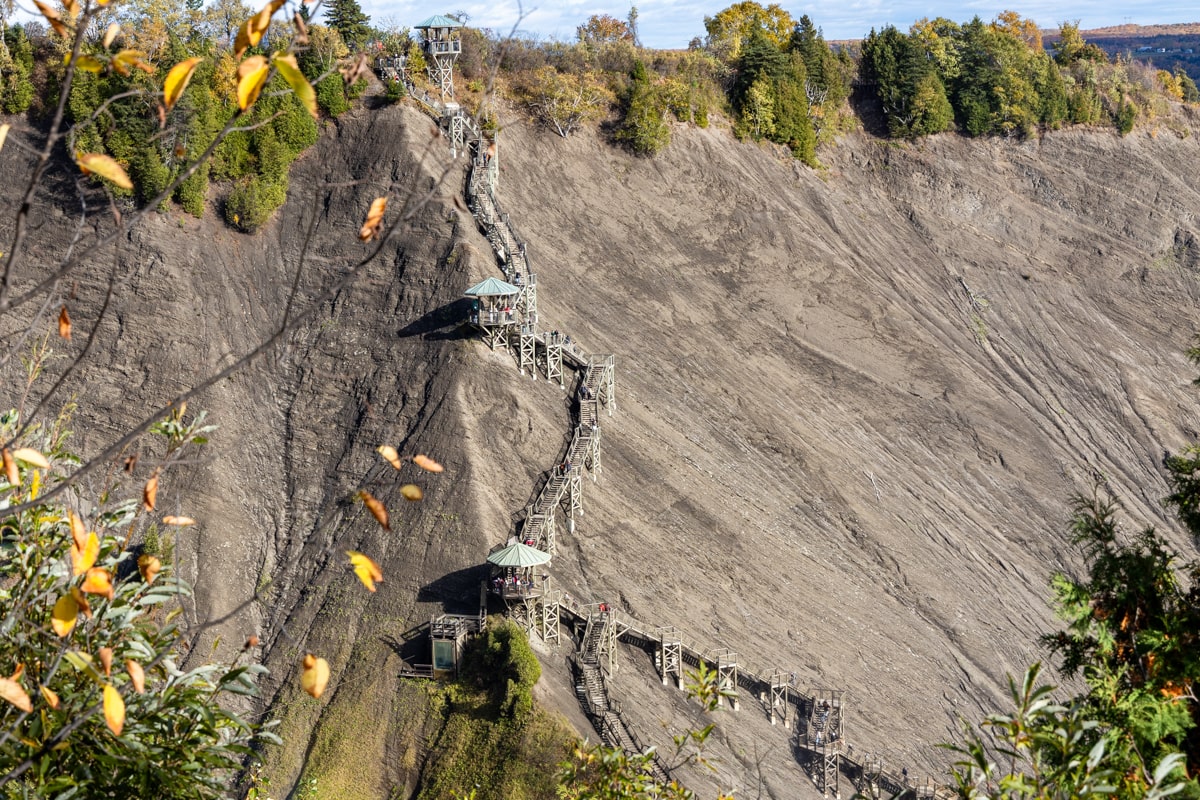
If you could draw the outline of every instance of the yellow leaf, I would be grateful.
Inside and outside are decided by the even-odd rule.
[[[32,476],[30,484],[28,499],[31,501],[37,498],[39,494],[41,483],[41,471],[36,469],[32,471]]]
[[[120,31],[120,24],[113,22],[108,25],[103,38],[103,48],[108,49]]]
[[[138,557],[138,569],[144,581],[148,584],[152,584],[161,570],[161,562],[156,556],[145,554]]]
[[[257,45],[268,28],[273,14],[284,5],[285,0],[273,0],[270,3],[253,16],[245,21],[239,28],[235,42],[235,58],[240,58],[246,49]]]
[[[377,450],[383,458],[397,470],[401,469],[402,463],[398,453],[395,448],[388,445],[380,445]]]
[[[30,697],[20,685],[16,681],[9,678],[0,678],[0,698],[6,701],[22,711],[29,713],[32,711],[32,703]]]
[[[75,65],[78,70],[94,73],[98,73],[104,69],[105,63],[90,55],[82,54],[76,58]]]
[[[155,508],[159,479],[159,474],[157,470],[147,481],[143,490],[143,505],[146,510],[153,511]]]
[[[307,653],[303,660],[303,669],[301,679],[301,683],[303,690],[315,698],[319,698],[327,686],[329,678],[329,666],[326,660]]]
[[[87,536],[82,549],[73,543],[70,548],[70,553],[73,569],[73,575],[78,576],[88,571],[95,563],[99,554],[100,542],[95,532],[90,532]]]
[[[180,99],[196,68],[204,59],[200,57],[193,57],[184,60],[172,67],[168,74],[164,84],[164,103],[169,111]]]
[[[59,706],[60,702],[58,695],[54,691],[43,685],[39,687],[41,695],[52,709],[57,710]]]
[[[76,162],[84,174],[95,174],[110,181],[115,185],[126,190],[132,190],[133,185],[123,168],[111,157],[102,153],[76,154]]]
[[[41,468],[46,469],[50,469],[50,462],[39,452],[30,448],[21,448],[13,451],[12,456],[17,459]]]
[[[371,513],[384,529],[390,531],[389,517],[386,507],[381,502],[366,491],[360,491],[359,496]]]
[[[11,453],[6,447],[0,453],[2,457],[3,465],[5,472],[6,478],[11,485],[16,486],[20,484],[19,472],[15,461]]]
[[[413,457],[413,463],[422,469],[429,472],[438,473],[443,472],[444,468],[441,464],[422,454]]]
[[[388,201],[386,197],[380,197],[373,200],[365,222],[360,230],[359,235],[360,240],[365,241],[370,241],[377,238],[382,228],[383,219]]]
[[[53,609],[51,622],[53,630],[60,637],[66,637],[75,626],[79,611],[79,607],[72,595],[63,595],[56,603]]]
[[[295,55],[279,55],[274,58],[274,63],[278,72],[287,82],[297,97],[314,118],[318,118],[318,109],[314,89],[298,67]]]
[[[265,83],[269,73],[269,69],[266,60],[263,56],[253,56],[244,60],[238,69],[238,79],[237,95],[239,107],[243,110],[248,109],[257,99]]]
[[[163,517],[163,523],[170,526],[185,527],[195,525],[195,520],[189,517],[168,515],[168,516]]]
[[[38,0],[34,0],[34,4],[46,19],[47,21],[58,35],[65,37],[67,36],[67,30],[58,13]]]
[[[102,568],[92,568],[87,571],[85,579],[80,588],[83,593],[103,595],[111,600],[114,594],[114,590],[111,581],[111,576],[108,571]]]
[[[111,685],[105,685],[103,691],[103,711],[106,724],[115,736],[120,736],[124,726],[125,718],[125,704],[119,692]]]
[[[108,647],[101,647],[99,650],[99,657],[105,673],[105,677],[111,677],[111,670],[113,654],[112,648]]]
[[[80,517],[73,511],[68,511],[68,515],[72,537],[75,546],[81,550],[84,549],[87,543],[87,534],[86,529]]]
[[[413,484],[407,484],[401,487],[400,492],[405,499],[411,502],[415,502],[420,501],[423,497],[423,492],[419,487]]]
[[[366,555],[356,551],[346,551],[356,574],[369,591],[376,592],[375,583],[383,581],[383,575],[378,565]]]
[[[145,690],[145,676],[143,668],[138,662],[128,658],[125,663],[126,669],[130,676],[131,682],[135,690],[139,694],[144,694]]]
[[[5,123],[0,125],[0,150],[2,150],[5,140],[10,129],[10,124]]]

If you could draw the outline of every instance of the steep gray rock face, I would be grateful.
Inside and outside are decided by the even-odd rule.
[[[587,134],[566,141],[514,125],[501,134],[500,200],[530,244],[545,327],[566,330],[589,351],[617,353],[618,414],[604,424],[604,477],[585,489],[585,514],[553,562],[556,579],[578,599],[610,602],[650,624],[676,625],[704,646],[729,646],[753,665],[796,672],[799,686],[847,690],[847,741],[915,774],[945,761],[930,745],[956,736],[958,713],[974,719],[1004,703],[1005,676],[1041,656],[1033,640],[1055,624],[1047,604],[1050,573],[1079,564],[1064,531],[1069,496],[1106,479],[1135,519],[1165,524],[1160,456],[1198,435],[1195,397],[1183,352],[1197,319],[1197,141],[1069,131],[1022,144],[943,137],[900,147],[853,135],[822,155],[828,168],[818,173],[716,130],[681,129],[658,160],[635,159]],[[94,453],[154,404],[262,340],[279,324],[308,221],[317,218],[297,307],[308,305],[369,250],[354,237],[372,199],[390,189],[433,195],[351,288],[339,293],[272,354],[195,401],[221,426],[202,463],[173,474],[159,494],[162,507],[200,520],[176,545],[181,569],[197,586],[194,620],[224,620],[194,641],[198,653],[228,655],[249,632],[263,636],[269,711],[284,718],[285,748],[268,755],[275,788],[290,786],[305,767],[330,797],[380,797],[413,789],[439,721],[428,717],[423,692],[397,677],[406,633],[435,611],[475,609],[480,564],[558,454],[570,420],[560,388],[519,376],[510,359],[462,336],[460,291],[494,271],[490,249],[455,203],[463,173],[415,110],[358,111],[331,125],[294,169],[288,204],[264,233],[251,238],[171,212],[132,233],[115,254],[125,281],[86,367],[74,381],[80,449]],[[738,712],[721,712],[717,776],[683,773],[698,788],[796,798],[808,784],[782,731],[747,697]],[[641,740],[662,745],[695,714],[677,692],[661,687],[645,654],[628,649],[608,686]],[[546,651],[543,697],[579,721],[563,652]],[[106,255],[79,276],[76,330],[91,327],[112,256]],[[373,451],[383,441],[442,461],[444,475],[394,474]],[[333,692],[318,702],[298,692],[295,680],[304,651],[331,659]],[[371,553],[387,577],[369,596],[345,566],[347,549]],[[352,495],[364,487],[390,504],[394,531],[383,533]],[[37,234],[42,253],[62,247],[65,219],[47,211]],[[427,490],[422,504],[403,504],[396,487],[413,478]],[[9,146],[0,155],[5,175],[21,156]],[[3,223],[13,201],[5,182]]]

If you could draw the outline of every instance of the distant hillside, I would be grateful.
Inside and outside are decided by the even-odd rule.
[[[1100,47],[1112,58],[1118,55],[1132,58],[1172,72],[1179,66],[1194,79],[1200,78],[1200,22],[1140,26],[1131,24],[1090,29],[1081,32],[1084,38]],[[1043,37],[1048,49],[1059,37],[1054,33]]]

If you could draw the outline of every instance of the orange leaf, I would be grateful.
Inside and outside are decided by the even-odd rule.
[[[131,682],[135,690],[139,694],[144,694],[145,690],[145,675],[142,666],[136,661],[132,659],[127,659],[125,663],[126,669],[130,676]]]
[[[356,551],[346,551],[356,575],[369,591],[376,592],[375,583],[383,581],[383,575],[378,565],[366,555]]]
[[[152,584],[161,570],[161,561],[156,556],[145,554],[138,557],[138,569],[144,581],[148,584]]]
[[[415,502],[420,501],[423,497],[423,492],[419,487],[413,484],[407,484],[401,487],[400,492],[405,499],[411,502]]]
[[[92,619],[92,612],[89,604],[84,594],[75,586],[71,586],[70,591],[71,596],[78,605],[80,611],[84,614],[87,619]]]
[[[80,588],[83,593],[103,595],[112,600],[114,593],[114,589],[112,585],[110,573],[106,569],[100,568],[92,568],[87,571],[85,579]]]
[[[73,21],[78,17],[79,7],[77,0],[63,0],[63,4],[70,16]]]
[[[384,529],[390,531],[389,517],[386,507],[381,502],[366,491],[360,491],[359,496],[371,513]]]
[[[123,76],[128,76],[131,67],[140,69],[148,74],[153,74],[155,68],[143,60],[145,55],[142,51],[132,50],[122,50],[113,56],[111,62],[113,69]]]
[[[143,494],[143,505],[146,510],[153,511],[155,508],[159,479],[159,472],[156,470],[154,474],[149,478],[144,487]]]
[[[71,595],[64,595],[58,599],[53,609],[51,621],[52,628],[59,637],[66,637],[75,626],[79,611],[79,606]]]
[[[269,74],[269,69],[266,60],[263,56],[253,56],[243,61],[237,72],[239,80],[237,88],[238,107],[244,111],[254,104],[258,98]]]
[[[34,4],[46,19],[56,33],[61,36],[66,37],[68,32],[58,13],[38,0],[34,0]]]
[[[196,68],[204,59],[200,57],[193,57],[184,60],[172,67],[168,74],[164,84],[164,102],[168,111],[179,101]]]
[[[95,532],[90,532],[87,536],[83,547],[81,548],[74,544],[71,545],[70,552],[73,568],[73,575],[77,576],[84,573],[94,566],[99,554],[100,542]]]
[[[50,469],[50,462],[39,452],[30,448],[20,448],[11,453],[14,458],[44,469]]]
[[[372,202],[366,220],[360,230],[359,237],[361,241],[370,241],[378,237],[382,229],[383,219],[388,201],[387,197],[379,197]]]
[[[41,695],[52,709],[57,710],[59,706],[60,702],[58,695],[54,691],[43,685],[39,687]]]
[[[115,22],[109,24],[103,38],[103,48],[108,49],[120,31],[120,25]]]
[[[76,155],[76,162],[84,174],[95,174],[108,180],[118,187],[128,190],[133,190],[133,185],[125,171],[114,159],[107,155],[94,153]]]
[[[22,711],[28,713],[32,712],[32,703],[30,697],[20,685],[15,680],[8,678],[0,678],[0,698],[6,701]]]
[[[111,670],[113,654],[112,648],[108,647],[101,647],[99,650],[99,657],[105,673],[106,677],[111,677]]]
[[[111,685],[105,685],[103,691],[103,711],[106,724],[115,736],[120,736],[124,726],[125,718],[125,703],[119,692]]]
[[[439,473],[443,472],[444,468],[441,464],[422,454],[413,457],[413,463],[422,469],[434,473]]]
[[[303,669],[301,679],[301,683],[303,690],[315,698],[319,698],[327,686],[329,678],[329,666],[326,660],[307,653],[303,660]]]
[[[16,486],[20,484],[19,472],[15,460],[7,447],[0,451],[0,456],[2,456],[3,465],[5,472],[6,478],[11,485]]]
[[[61,308],[58,320],[58,330],[60,337],[67,340],[71,340],[71,323],[67,307],[65,303]]]
[[[163,523],[170,526],[185,527],[195,525],[195,520],[189,517],[183,516],[175,516],[170,515],[163,517]]]
[[[73,511],[68,511],[68,515],[72,537],[75,546],[81,550],[87,545],[87,534],[86,529],[80,517]]]
[[[395,448],[388,445],[380,445],[377,449],[381,456],[397,470],[401,469],[402,463],[398,453]]]

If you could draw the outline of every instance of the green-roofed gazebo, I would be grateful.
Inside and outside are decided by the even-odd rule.
[[[550,554],[522,542],[518,541],[491,553],[486,560],[493,565],[504,567],[532,567],[548,563],[551,559]]]
[[[470,297],[493,297],[516,296],[522,292],[521,288],[494,277],[490,277],[466,290],[464,294]]]
[[[508,328],[521,325],[524,321],[521,311],[521,302],[522,288],[493,277],[490,277],[468,289],[464,294],[471,299],[469,323],[483,329],[490,347],[494,350],[498,347],[508,347]]]
[[[490,591],[507,601],[519,600],[524,601],[540,596],[545,582],[545,575],[534,573],[534,568],[548,563],[551,557],[548,553],[518,541],[489,554],[487,561],[495,567],[490,584]]]

